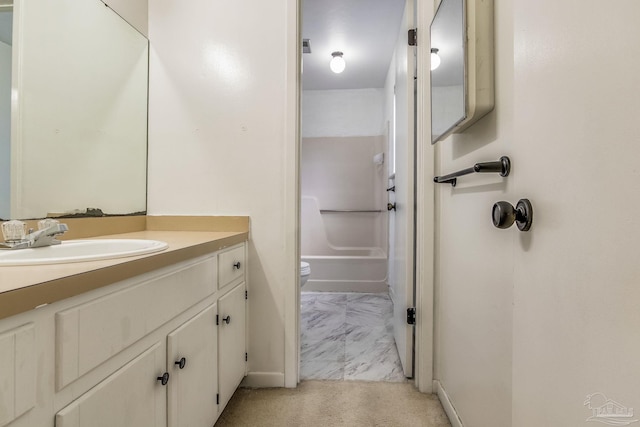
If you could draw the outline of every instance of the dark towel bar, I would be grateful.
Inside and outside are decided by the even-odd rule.
[[[499,173],[501,177],[506,177],[510,174],[511,163],[509,157],[503,156],[497,161],[478,163],[471,167],[447,175],[434,177],[434,183],[449,183],[454,187],[456,186],[458,177],[474,173]]]
[[[369,210],[365,209],[361,210],[357,209],[321,209],[320,211],[321,215],[323,213],[379,213],[383,211],[381,210]]]

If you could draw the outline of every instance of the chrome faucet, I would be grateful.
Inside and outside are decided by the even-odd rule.
[[[29,247],[33,248],[47,246],[56,245],[62,243],[55,237],[64,234],[68,229],[68,225],[61,223],[56,223],[44,229],[39,230],[32,232],[25,236],[25,240],[29,241]]]
[[[20,249],[33,248],[56,245],[62,243],[55,238],[69,230],[66,224],[54,222],[46,226],[46,227],[36,231],[31,231],[23,237],[19,239],[7,240],[3,243],[0,243],[0,247],[12,249]]]

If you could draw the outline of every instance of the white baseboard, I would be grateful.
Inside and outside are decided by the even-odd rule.
[[[448,395],[438,380],[433,380],[434,388],[437,392],[437,394],[446,413],[451,423],[452,427],[464,427],[462,422],[457,413]]]
[[[255,388],[280,388],[285,387],[284,373],[278,372],[249,372],[240,385],[240,387]]]

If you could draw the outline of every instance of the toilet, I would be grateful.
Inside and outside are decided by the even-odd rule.
[[[309,277],[310,273],[310,267],[309,263],[305,262],[301,262],[300,273],[300,284],[301,288],[307,281]]]

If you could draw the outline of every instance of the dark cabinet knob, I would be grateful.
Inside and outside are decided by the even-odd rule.
[[[231,319],[230,316],[231,315],[228,315],[222,319],[224,323],[229,324]]]
[[[162,375],[163,376],[157,377],[158,382],[159,380],[164,387],[168,382],[169,380],[169,374],[170,373],[166,372]]]
[[[236,261],[233,265],[234,268],[239,269],[241,268],[241,263],[238,261]]]
[[[175,365],[178,365],[179,369],[184,369],[184,368],[186,365],[186,358],[182,357],[181,359],[175,362]]]
[[[533,217],[533,209],[529,199],[520,199],[515,208],[509,202],[501,201],[494,203],[492,211],[492,220],[495,227],[503,229],[509,228],[515,222],[520,231],[528,231],[532,225]]]
[[[396,204],[394,203],[388,203],[387,206],[388,211],[394,210],[395,212],[396,208]]]

